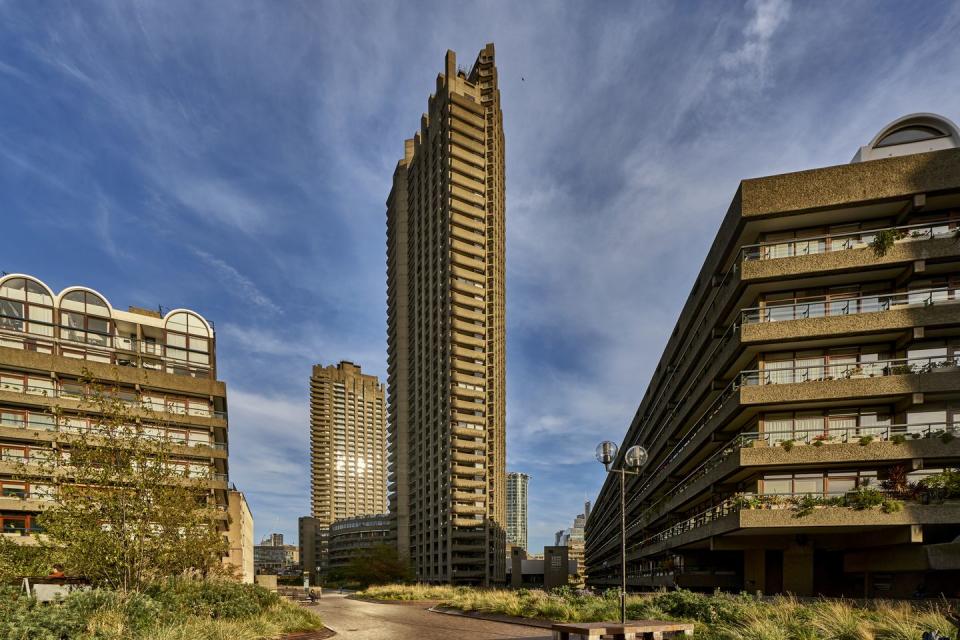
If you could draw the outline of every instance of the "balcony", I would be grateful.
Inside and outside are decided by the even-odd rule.
[[[65,389],[54,386],[35,386],[19,383],[7,383],[0,384],[0,393],[24,396],[23,401],[32,404],[38,400],[63,399],[79,403],[91,401],[91,396],[85,393],[81,393],[71,388]],[[135,412],[141,412],[145,414],[155,412],[161,412],[174,419],[194,417],[199,418],[212,418],[220,420],[227,420],[227,412],[196,408],[183,409],[178,406],[170,405],[159,407],[140,402],[124,401],[125,405]]]
[[[873,462],[921,459],[930,460],[960,458],[960,428],[944,423],[924,423],[920,424],[903,424],[817,428],[772,432],[745,432],[733,438],[680,481],[669,491],[648,506],[628,527],[628,532],[644,526],[662,514],[671,512],[738,469],[781,465],[849,463],[867,459]],[[812,445],[806,449],[792,449],[804,445]],[[790,447],[777,446],[789,441]],[[872,446],[869,451],[862,448],[868,444]]]
[[[875,247],[883,240],[878,240],[878,236],[889,235],[894,244],[955,237],[958,231],[956,223],[945,222],[918,224],[824,235],[787,241],[766,242],[742,247],[741,254],[743,262],[769,260],[792,257],[812,255]]]
[[[739,385],[744,387],[843,380],[858,380],[881,377],[939,372],[955,372],[960,370],[960,356],[944,356],[940,357],[908,358],[855,362],[839,364],[829,364],[823,363],[785,367],[770,367],[770,363],[763,369],[742,371],[737,378]]]
[[[65,358],[65,351],[74,354],[82,352],[87,360],[93,363],[110,364],[139,368],[176,375],[207,379],[214,378],[210,364],[211,356],[210,352],[190,351],[180,348],[167,347],[154,341],[145,341],[117,335],[82,332],[52,324],[44,324],[48,334],[25,333],[16,329],[17,323],[22,324],[24,319],[0,315],[0,346],[43,353],[54,354]],[[147,358],[138,363],[136,357]],[[174,354],[186,353],[186,358]],[[35,325],[40,325],[35,321],[30,322]]]
[[[960,501],[930,501],[929,496],[910,501],[899,509],[867,508],[857,501],[857,492],[816,497],[805,494],[738,494],[627,547],[627,559],[638,559],[706,539],[744,529],[754,529],[757,534],[785,532],[796,533],[815,533],[819,530],[854,532],[862,528],[877,529],[885,527],[919,524],[943,524],[960,520]],[[884,500],[904,498],[899,494],[876,490]]]
[[[644,499],[688,457],[686,451],[704,446],[710,434],[743,406],[845,398],[897,396],[915,392],[953,391],[960,387],[960,356],[880,360],[845,364],[820,364],[742,371],[710,404],[698,420],[649,473],[645,473],[646,479],[638,488],[632,488],[628,507],[632,507]],[[615,523],[610,519],[602,529],[591,533],[591,537],[610,535]],[[663,425],[653,441],[660,437]]]

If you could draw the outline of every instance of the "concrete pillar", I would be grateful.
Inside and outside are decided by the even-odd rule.
[[[813,581],[814,573],[813,548],[809,545],[794,545],[784,551],[783,560],[783,590],[798,596],[813,596]]]
[[[764,591],[766,582],[765,553],[765,549],[748,549],[743,551],[744,563],[744,590],[749,593],[754,593],[757,591]]]

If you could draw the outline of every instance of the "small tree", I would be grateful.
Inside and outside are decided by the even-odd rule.
[[[95,584],[123,590],[139,590],[157,579],[190,571],[205,575],[218,570],[227,547],[218,526],[226,516],[216,509],[204,478],[191,478],[188,470],[173,463],[174,444],[165,434],[165,429],[153,428],[151,434],[136,418],[146,416],[154,427],[163,423],[145,406],[136,411],[120,398],[116,389],[105,390],[101,385],[88,379],[88,392],[80,404],[89,422],[89,428],[67,429],[67,420],[55,409],[61,430],[58,445],[37,466],[22,465],[21,472],[51,486],[54,499],[39,517],[41,544],[64,565],[68,573],[88,578]]]
[[[365,587],[377,584],[383,584],[408,581],[412,578],[410,568],[399,556],[395,547],[388,545],[378,545],[368,549],[364,550],[352,558],[345,571],[347,578]]]

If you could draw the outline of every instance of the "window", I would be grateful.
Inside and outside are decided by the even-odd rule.
[[[911,143],[943,137],[948,134],[934,127],[922,125],[911,125],[903,127],[897,129],[883,137],[875,146],[875,148]]]
[[[44,286],[34,280],[26,278],[9,278],[0,285],[0,328],[42,336],[53,336],[53,298]]]
[[[60,305],[60,316],[61,338],[68,341],[107,347],[112,346],[112,325],[110,319],[110,308],[104,300],[94,293],[82,290],[77,290],[67,293],[62,299]]]

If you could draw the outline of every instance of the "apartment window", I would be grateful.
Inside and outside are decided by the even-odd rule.
[[[0,285],[0,329],[4,329],[44,336],[53,336],[53,299],[45,287],[38,282],[28,278],[9,278]]]

